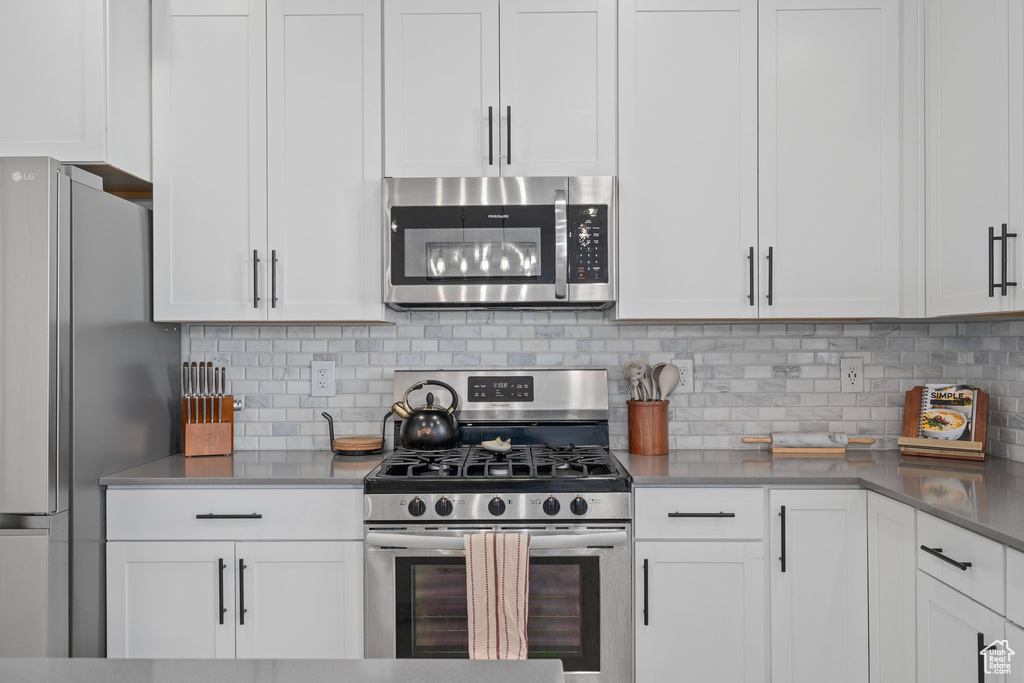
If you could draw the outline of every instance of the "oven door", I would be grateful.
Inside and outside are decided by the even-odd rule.
[[[393,305],[489,304],[568,301],[567,178],[402,178],[385,180],[385,302]]]
[[[372,658],[467,658],[468,648],[465,560],[462,543],[464,534],[485,531],[531,533],[528,639],[530,658],[558,658],[572,681],[629,681],[631,676],[631,628],[630,530],[628,524],[614,526],[546,527],[459,527],[419,529],[404,527],[371,527],[366,533],[366,656]]]

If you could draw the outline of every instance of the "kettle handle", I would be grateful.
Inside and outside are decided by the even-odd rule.
[[[413,409],[408,402],[408,397],[412,392],[429,385],[439,386],[447,390],[450,394],[452,399],[452,404],[445,410],[449,414],[453,414],[458,406],[458,394],[452,387],[445,383],[437,380],[423,380],[414,384],[407,389],[403,397],[402,402],[407,410],[411,413]]]

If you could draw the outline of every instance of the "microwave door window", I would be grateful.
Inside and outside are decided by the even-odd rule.
[[[519,280],[537,278],[540,272],[539,245],[536,237],[533,242],[523,240],[519,241],[478,233],[477,238],[485,241],[457,242],[434,241],[425,243],[426,263],[426,279],[431,281],[444,280],[458,280],[478,278],[490,280],[512,278]],[[531,229],[515,229],[520,233],[529,233]],[[494,230],[484,230],[480,233],[490,233]]]

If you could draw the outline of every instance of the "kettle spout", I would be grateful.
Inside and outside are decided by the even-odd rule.
[[[392,405],[391,410],[393,414],[402,419],[406,418],[410,415],[410,411],[405,406],[404,402],[397,402]]]

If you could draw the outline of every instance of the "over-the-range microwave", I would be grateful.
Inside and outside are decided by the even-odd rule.
[[[616,247],[616,178],[609,176],[566,177],[385,178],[383,192],[384,214],[384,302],[393,308],[497,308],[520,307],[553,308],[608,308],[615,299]]]

